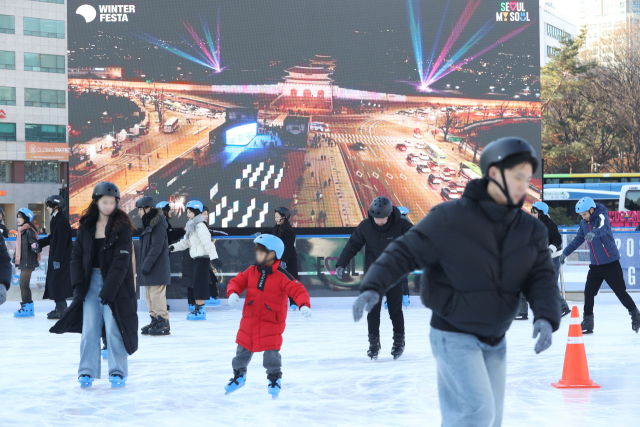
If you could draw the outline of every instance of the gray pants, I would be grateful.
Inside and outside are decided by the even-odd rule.
[[[268,350],[263,352],[263,365],[266,370],[267,374],[277,374],[281,373],[281,356],[278,350]],[[232,361],[232,368],[244,375],[247,371],[247,367],[251,360],[253,353],[238,344],[236,355]]]

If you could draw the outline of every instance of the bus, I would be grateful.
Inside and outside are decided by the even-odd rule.
[[[434,161],[441,160],[445,160],[448,158],[447,157],[446,153],[435,144],[433,143],[427,143],[426,146],[426,151],[429,155]]]
[[[472,162],[468,161],[464,161],[462,162],[462,166],[463,170],[465,168],[469,169],[475,173],[478,177],[482,177],[482,172],[479,166]]]
[[[587,173],[583,174],[544,174],[543,179],[543,184],[576,184],[599,183],[625,183],[640,182],[640,174],[634,173]]]
[[[164,133],[170,133],[174,132],[178,129],[179,125],[179,118],[177,117],[173,117],[165,121],[163,129]]]

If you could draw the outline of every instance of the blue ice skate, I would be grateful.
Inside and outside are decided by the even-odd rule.
[[[217,307],[221,305],[221,304],[220,300],[212,297],[210,297],[210,299],[205,301],[205,306],[212,307]]]
[[[291,310],[295,311],[296,309],[297,311],[298,307],[296,304],[291,304],[290,306]]]
[[[101,350],[101,355],[103,360],[107,360],[108,358],[108,351],[106,348]]]
[[[78,377],[78,380],[81,385],[81,388],[86,388],[91,387],[93,382],[94,378],[89,375],[83,374]]]
[[[384,306],[385,309],[388,309],[388,306],[387,301],[385,301]]]
[[[195,321],[206,320],[206,310],[204,305],[200,306],[201,305],[196,305],[193,311],[188,314],[187,316],[187,320]]]
[[[246,373],[241,375],[239,371],[234,370],[234,378],[230,379],[228,384],[225,387],[225,396],[237,390],[245,385],[246,379]]]
[[[280,375],[278,374],[269,374],[268,377],[269,381],[268,388],[268,392],[272,395],[272,399],[277,399],[281,390],[281,384]]]
[[[405,308],[408,308],[410,304],[410,296],[408,295],[403,295],[403,300],[402,304],[403,304]]]
[[[188,304],[188,308],[187,319],[189,319],[189,314],[195,310],[195,305],[193,304]]]
[[[124,387],[126,382],[127,378],[119,374],[111,374],[109,380],[112,384],[112,388],[119,388]]]
[[[14,317],[33,317],[35,316],[34,309],[34,302],[28,303],[21,302],[21,308],[18,310],[14,312]]]

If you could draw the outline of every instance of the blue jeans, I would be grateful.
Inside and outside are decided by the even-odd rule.
[[[100,345],[103,323],[105,327],[107,340],[109,375],[116,374],[128,377],[128,357],[121,334],[109,306],[101,304],[98,296],[103,286],[103,279],[99,269],[92,269],[90,287],[83,303],[83,321],[80,352],[80,361],[78,375],[88,374],[95,378],[101,378],[101,349]]]
[[[475,335],[463,333],[441,331],[432,327],[430,334],[432,352],[436,360],[439,401],[442,418],[442,427],[500,427],[502,421],[506,376],[506,337],[494,347],[480,341]]]

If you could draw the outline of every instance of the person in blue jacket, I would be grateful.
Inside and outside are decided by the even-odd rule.
[[[560,258],[561,264],[573,252],[585,242],[589,250],[591,262],[584,291],[585,301],[582,325],[583,333],[592,333],[594,326],[594,316],[593,312],[594,300],[604,279],[632,317],[632,329],[637,333],[640,328],[640,312],[631,297],[627,292],[622,269],[619,261],[620,257],[611,228],[608,212],[605,206],[588,197],[584,197],[576,203],[576,211],[582,218],[575,238],[564,250]]]

